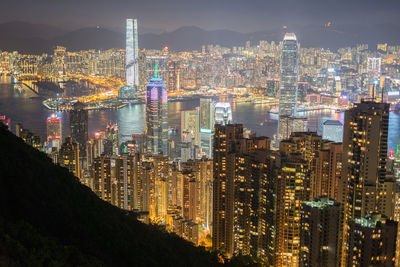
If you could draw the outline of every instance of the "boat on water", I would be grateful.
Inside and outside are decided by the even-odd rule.
[[[25,91],[24,87],[23,89],[21,85],[22,84],[17,84],[16,83],[15,88],[19,94],[23,94]]]

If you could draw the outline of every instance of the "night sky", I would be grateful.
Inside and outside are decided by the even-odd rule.
[[[24,0],[2,0],[0,7],[0,22],[19,21],[48,24],[62,27],[68,29],[99,25],[112,29],[116,29],[122,26],[125,17],[135,17],[139,19],[140,27],[149,29],[172,30],[182,26],[190,26],[194,25],[206,29],[228,29],[243,32],[250,32],[275,28],[283,25],[294,26],[321,25],[331,21],[335,24],[354,24],[363,25],[389,23],[400,26],[400,0],[277,0],[159,0]]]

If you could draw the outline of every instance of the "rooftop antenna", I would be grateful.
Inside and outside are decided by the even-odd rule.
[[[154,69],[155,67],[155,78],[158,78],[158,64],[157,66],[158,63],[156,59],[155,65]]]

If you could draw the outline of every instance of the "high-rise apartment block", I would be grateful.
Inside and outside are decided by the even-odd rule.
[[[343,134],[343,125],[340,121],[334,120],[327,120],[323,123],[322,134],[324,140],[328,140],[336,142],[342,142]]]
[[[214,250],[223,249],[228,257],[241,254],[257,256],[265,251],[265,244],[258,238],[265,237],[261,223],[266,223],[264,212],[269,212],[264,200],[269,197],[261,194],[269,192],[265,180],[268,174],[267,161],[270,144],[269,138],[252,136],[249,138],[243,138],[243,126],[239,124],[230,124],[224,125],[218,124],[215,127],[214,146],[214,168],[213,173],[214,177],[213,186],[213,233],[212,238]]]
[[[343,208],[340,203],[327,197],[319,197],[311,201],[302,202],[300,240],[300,258],[299,266],[322,266],[333,267],[340,266],[342,245],[342,232]]]
[[[93,191],[102,199],[116,206],[126,210],[137,210],[138,180],[138,166],[137,162],[138,160],[137,155],[131,156],[126,154],[119,156],[109,156],[103,155],[95,159],[92,166],[92,173],[94,181],[94,187]]]
[[[47,142],[49,146],[53,148],[53,147],[57,149],[56,150],[60,149],[62,142],[62,133],[61,118],[59,117],[54,113],[49,117],[48,117],[46,121],[47,135]]]
[[[214,131],[215,117],[215,108],[212,99],[200,98],[199,117],[199,128],[200,134],[199,132],[200,138],[199,136],[200,142],[200,153],[210,159],[212,158],[212,143]]]
[[[126,80],[128,89],[131,91],[130,97],[135,97],[136,93],[136,90],[139,85],[139,67],[138,56],[139,58],[138,51],[138,30],[137,19],[127,19],[126,24]]]
[[[382,199],[380,196],[380,186],[386,179],[387,144],[388,132],[389,110],[389,105],[385,103],[378,103],[370,101],[363,101],[351,109],[345,112],[345,117],[343,143],[343,152],[341,181],[339,185],[340,191],[338,197],[339,201],[345,204],[345,207],[347,216],[355,218],[361,218],[372,212],[380,212],[377,208]]]
[[[395,266],[395,260],[397,228],[398,227],[397,222],[387,219],[383,216],[375,214],[369,214],[364,217],[358,218],[353,218],[349,220],[349,235],[348,244],[346,247],[347,251],[346,266],[360,266],[364,267],[371,266]]]
[[[79,145],[73,141],[71,137],[67,137],[64,142],[61,146],[59,153],[58,162],[61,166],[66,168],[77,177],[79,178],[81,177],[80,160],[79,161],[80,154]]]
[[[228,103],[220,102],[215,105],[215,123],[218,124],[224,125],[232,123],[232,109],[230,104]]]

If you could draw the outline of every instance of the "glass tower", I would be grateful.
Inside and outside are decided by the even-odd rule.
[[[284,136],[290,136],[290,133],[283,134],[283,130],[287,128],[282,126],[282,120],[287,121],[289,117],[295,117],[296,115],[297,104],[298,84],[298,44],[296,36],[294,33],[286,33],[283,40],[281,56],[280,77],[279,102],[279,115],[278,136],[279,140],[284,139]],[[292,129],[289,129],[289,132],[292,132]]]
[[[136,96],[136,89],[139,84],[139,74],[138,51],[138,36],[137,23],[137,19],[127,19],[126,24],[126,79],[128,90],[132,92],[128,95]]]
[[[215,115],[215,109],[214,104],[212,99],[201,98],[200,101],[199,117],[200,139],[200,146],[202,155],[204,155],[208,158],[212,159],[212,141],[214,133]]]
[[[168,155],[168,104],[167,93],[165,84],[161,78],[157,76],[157,65],[156,68],[155,75],[147,85],[146,96],[146,121],[147,151],[149,153],[156,154],[160,153],[164,155]]]

